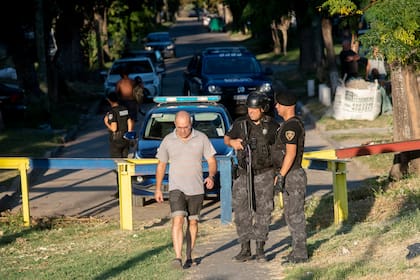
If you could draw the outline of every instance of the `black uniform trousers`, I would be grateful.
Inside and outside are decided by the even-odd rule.
[[[306,232],[306,222],[304,210],[304,205],[305,201],[307,180],[306,172],[301,168],[300,168],[290,170],[285,179],[285,190],[283,193],[284,211],[285,219],[292,237],[292,255],[296,258],[307,259],[308,257],[306,242],[307,237]]]
[[[256,206],[255,212],[250,209],[248,201],[248,192],[246,184],[247,176],[242,171],[239,176],[239,177],[234,180],[232,192],[232,203],[235,219],[234,219],[238,236],[238,242],[243,243],[251,240],[264,241],[268,239],[269,228],[271,221],[271,215],[274,208],[273,195],[273,181],[274,173],[273,169],[269,169],[265,172],[254,176],[254,191]]]

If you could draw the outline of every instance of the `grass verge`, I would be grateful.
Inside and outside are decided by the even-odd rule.
[[[315,198],[307,204],[308,234],[308,244],[312,257],[309,263],[287,269],[285,279],[411,279],[415,278],[420,268],[420,257],[408,258],[410,247],[418,243],[420,239],[420,213],[419,209],[420,201],[420,178],[407,178],[397,183],[391,183],[380,179],[366,183],[366,187],[349,192],[349,219],[341,225],[333,225],[332,197]]]
[[[173,255],[169,228],[143,230],[139,228],[132,232],[120,231],[117,224],[93,219],[82,219],[56,218],[34,221],[32,229],[25,229],[19,226],[17,220],[21,217],[9,216],[2,219],[6,221],[1,224],[1,233],[0,246],[2,263],[0,274],[0,279],[140,279],[182,279],[183,272],[170,268],[169,263]]]

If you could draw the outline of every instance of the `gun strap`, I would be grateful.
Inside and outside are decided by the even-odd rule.
[[[246,184],[248,192],[248,201],[249,209],[251,209],[251,211],[255,211],[256,209],[255,199],[253,175],[252,168],[251,163],[252,165],[252,152],[248,142],[249,141],[249,137],[247,120],[245,120],[240,124],[242,124],[245,136],[245,140],[246,144],[245,146],[246,158],[246,172]]]

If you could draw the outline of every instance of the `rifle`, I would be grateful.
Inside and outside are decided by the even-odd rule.
[[[248,133],[248,129],[246,121],[243,122],[244,127],[245,137],[245,147],[244,147],[246,166],[246,185],[248,192],[248,202],[249,208],[253,211],[257,210],[256,209],[254,186],[252,168],[252,154],[251,143],[249,140]]]

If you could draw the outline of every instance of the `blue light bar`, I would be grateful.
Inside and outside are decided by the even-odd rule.
[[[217,102],[221,100],[221,98],[218,94],[213,96],[162,96],[154,97],[153,100],[156,103],[179,103],[198,102]]]

